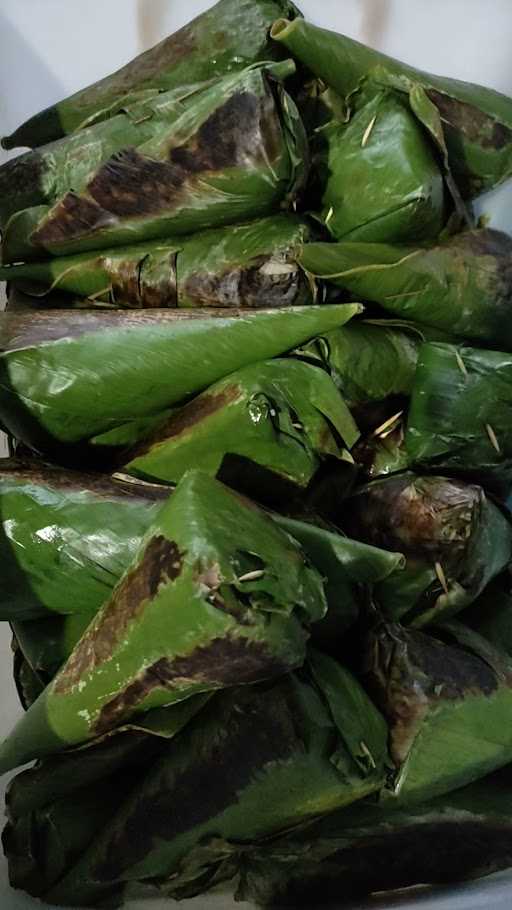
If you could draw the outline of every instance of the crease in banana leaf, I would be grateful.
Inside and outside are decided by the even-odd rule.
[[[400,96],[385,90],[377,90],[370,99],[358,104],[348,124],[334,120],[317,133],[316,139],[320,146],[318,167],[323,174],[323,190],[321,218],[333,238],[338,241],[401,243],[436,239],[443,227],[445,218],[444,180],[425,132]]]
[[[283,87],[281,79],[295,71],[293,62],[258,64],[241,72],[230,75],[197,95],[194,103],[187,106],[181,116],[139,146],[127,145],[88,174],[84,189],[64,192],[51,206],[36,206],[19,211],[10,218],[3,233],[2,254],[4,264],[38,259],[48,254],[58,256],[133,244],[169,236],[188,234],[265,215],[291,206],[306,181],[308,166],[308,148],[306,135],[295,104]]]
[[[407,424],[406,444],[408,455],[414,464],[471,477],[507,496],[512,480],[512,358],[508,353],[440,343],[423,345],[420,351]]]
[[[63,471],[54,467],[5,459],[0,462],[0,552],[2,567],[2,590],[0,598],[0,615],[2,619],[16,621],[68,615],[71,638],[76,635],[72,627],[91,620],[136,555],[142,537],[155,520],[170,495],[168,490],[148,484],[111,479],[100,475]],[[26,657],[36,671],[43,669],[34,654],[25,652],[23,645],[24,638],[20,631],[19,638]]]
[[[377,303],[394,316],[436,328],[451,334],[506,349],[512,346],[512,333],[509,320],[512,240],[507,234],[490,229],[479,229],[458,234],[433,247],[395,246],[383,244],[349,243],[336,244],[314,243],[305,245],[301,262],[308,273],[345,289],[359,298]]]
[[[318,335],[313,341],[294,352],[298,357],[320,365],[327,369],[351,408],[371,402],[379,402],[395,396],[409,396],[413,387],[419,349],[423,343],[431,338],[432,330],[411,323],[389,320],[373,320],[365,319],[356,321],[326,334]]]
[[[459,612],[475,600],[491,580],[506,568],[512,556],[512,527],[506,516],[485,494],[481,487],[443,476],[422,476],[407,472],[375,480],[362,488],[347,502],[343,528],[352,536],[378,547],[389,548],[403,553],[407,560],[406,568],[400,576],[385,580],[375,588],[375,598],[387,617],[420,627],[445,619]]]
[[[304,663],[310,624],[324,617],[327,609],[322,577],[309,563],[299,545],[257,507],[198,470],[187,473],[146,534],[132,562],[53,681],[0,746],[0,767],[2,771],[106,733],[138,713],[184,700],[191,696],[235,685],[253,683],[288,672]]]
[[[312,627],[312,640],[316,646],[328,652],[339,652],[345,634],[355,623],[359,617],[361,600],[360,587],[368,589],[404,570],[406,562],[403,554],[373,547],[360,541],[353,540],[312,521],[303,521],[276,514],[272,516],[282,528],[297,540],[312,563],[324,577],[328,611],[325,617]]]
[[[299,490],[307,490],[325,459],[343,458],[342,444],[350,450],[358,439],[359,433],[349,410],[331,379],[324,371],[314,366],[289,359],[278,359],[249,366],[214,385],[175,413],[147,439],[126,456],[122,472],[156,482],[175,484],[192,465],[214,476],[221,474],[226,483],[230,481],[229,458],[245,458],[250,475],[253,464],[269,472],[268,499],[272,500],[274,482],[284,481]]]
[[[476,633],[459,623],[453,622],[435,633],[436,637],[392,623],[382,623],[369,635],[366,647],[366,685],[390,724],[390,753],[396,768],[394,780],[380,793],[383,808],[420,803],[468,784],[511,762],[512,737],[507,719],[510,711],[512,678],[510,658]]]
[[[188,307],[265,308],[305,305],[315,302],[315,287],[298,264],[298,255],[310,232],[305,222],[290,214],[279,214],[253,222],[199,233],[189,238],[169,239],[120,248],[10,266],[0,267],[0,280],[15,282],[30,295],[43,301],[55,291],[82,296],[96,303],[132,308]]]
[[[509,767],[468,786],[422,805],[388,811],[370,805],[356,804],[308,826],[304,830],[256,847],[239,848],[236,864],[242,872],[236,899],[252,901],[265,906],[314,907],[320,893],[324,902],[363,898],[373,893],[427,884],[448,884],[481,877],[509,867],[512,862],[511,788],[512,774]]]
[[[291,18],[300,14],[296,6],[288,0],[222,0],[181,29],[135,59],[118,71],[47,108],[25,122],[11,136],[3,137],[2,146],[9,149],[19,146],[37,147],[79,130],[90,124],[112,117],[120,110],[162,92],[196,83],[206,82],[247,66],[259,60],[264,60],[281,55],[278,46],[269,41],[268,33],[273,21],[282,14]]]
[[[426,73],[383,54],[345,36],[299,20],[289,22],[280,19],[273,26],[271,35],[314,74],[348,101],[363,80],[372,79],[391,84],[408,96],[412,105],[433,108],[442,127],[442,141],[446,146],[449,165],[454,178],[465,198],[471,199],[507,179],[512,173],[512,99],[487,87]]]
[[[240,368],[281,354],[321,333],[342,325],[362,311],[361,305],[342,305],[288,308],[256,311],[192,310],[109,311],[23,310],[0,315],[0,333],[3,352],[0,356],[0,418],[16,437],[40,451],[50,451],[58,462],[64,444],[75,444],[111,430],[133,420],[158,414]]]
[[[47,901],[94,907],[108,894],[119,904],[128,884],[139,881],[159,885],[166,894],[177,893],[184,873],[189,895],[204,889],[204,872],[226,855],[226,841],[250,842],[296,826],[316,816],[351,803],[379,789],[384,779],[387,765],[386,724],[353,676],[331,659],[313,651],[305,669],[269,684],[222,693],[166,748],[159,761],[148,769],[134,792],[104,826],[103,831],[61,880],[43,895]],[[32,798],[15,817],[11,807],[11,822],[25,828]],[[194,892],[192,870],[199,880]],[[215,774],[216,786],[211,786],[211,773]]]

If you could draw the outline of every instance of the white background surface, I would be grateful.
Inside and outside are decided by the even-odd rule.
[[[201,0],[26,0],[0,0],[0,134],[10,133],[27,117],[114,70],[212,4]],[[302,0],[296,0],[306,17],[315,23],[341,31],[419,67],[435,72],[486,84],[512,96],[512,0]],[[403,909],[434,907],[438,910],[510,910],[512,903],[512,877],[502,874],[493,879],[463,887],[455,894],[450,891],[436,892],[436,897],[419,893],[413,905],[410,895],[392,899],[374,899],[368,906],[378,910],[391,906]],[[11,661],[8,628],[0,632],[0,734],[6,735],[19,712],[11,678]],[[512,231],[512,185],[484,198],[479,209],[491,215],[493,226]],[[9,890],[5,862],[0,862],[0,910],[34,910],[41,905],[26,896]],[[247,904],[234,905],[222,895],[188,901],[183,910],[225,910],[229,907],[248,908]],[[149,905],[135,902],[130,910],[139,910]],[[0,151],[0,162],[10,156]],[[152,910],[161,904],[150,904]]]

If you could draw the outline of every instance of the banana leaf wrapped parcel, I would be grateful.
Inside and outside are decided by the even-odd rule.
[[[351,413],[330,377],[317,367],[289,359],[278,359],[259,363],[232,374],[214,385],[173,414],[164,424],[126,455],[122,473],[152,481],[176,484],[192,465],[237,486],[241,458],[246,469],[242,472],[243,492],[253,492],[253,498],[272,500],[284,483],[288,496],[306,491],[325,460],[347,458],[359,435]],[[264,470],[267,484],[260,483],[256,468]]]
[[[369,805],[356,804],[289,835],[247,849],[241,848],[237,858],[242,875],[236,899],[251,901],[264,906],[312,907],[317,905],[318,895],[327,902],[362,898],[374,893],[427,884],[449,884],[488,875],[512,865],[512,771],[507,767],[473,784],[422,805],[388,811]]]
[[[2,138],[2,146],[9,149],[18,146],[37,147],[81,129],[86,125],[106,119],[134,102],[153,97],[160,92],[208,81],[256,62],[279,56],[279,47],[269,40],[269,29],[275,19],[282,14],[291,18],[301,14],[291,0],[221,0],[210,9],[154,47],[134,59],[120,70],[35,115],[22,125],[10,136]]]
[[[512,751],[512,735],[508,720],[512,695],[510,658],[476,633],[459,623],[453,621],[431,635],[393,623],[379,623],[369,635],[366,646],[366,685],[389,723],[389,747],[396,774],[381,794],[382,805],[400,807],[424,802],[470,783],[510,763]]]
[[[406,445],[411,461],[426,468],[432,466],[436,469],[474,478],[506,495],[510,492],[512,480],[512,356],[507,353],[439,343],[421,347],[408,417],[406,439]]]
[[[508,178],[512,173],[512,100],[501,93],[485,87],[426,73],[372,49],[346,36],[318,27],[299,19],[288,21],[281,19],[274,24],[271,35],[316,76],[350,103],[350,97],[365,78],[402,92],[408,98],[411,109],[427,124],[436,122],[435,129],[441,131],[442,143],[446,146],[449,165],[455,179],[465,198],[473,198]]]
[[[0,617],[5,620],[18,621],[47,617],[83,615],[90,620],[110,595],[115,584],[134,558],[143,536],[155,520],[168,498],[170,491],[153,485],[112,479],[100,475],[66,471],[50,466],[4,459],[0,464],[0,556],[2,568],[2,584],[0,598]]]
[[[421,627],[456,614],[475,600],[490,581],[508,566],[512,553],[512,525],[503,512],[485,494],[481,487],[442,476],[419,476],[409,471],[377,479],[359,489],[346,503],[346,518],[343,522],[344,529],[353,537],[375,546],[402,552],[407,557],[407,567],[401,575],[384,581],[376,587],[375,598],[387,616]]]
[[[316,134],[320,146],[318,167],[324,174],[320,181],[323,191],[321,217],[332,237],[339,241],[403,243],[437,238],[443,227],[445,218],[444,180],[424,130],[399,95],[382,90],[356,104],[355,112],[347,125],[335,119]]]
[[[203,307],[249,308],[297,306],[314,303],[315,289],[296,260],[309,233],[306,223],[293,215],[283,213],[253,222],[198,233],[190,237],[161,240],[108,250],[0,267],[0,280],[14,282],[29,294],[43,301],[56,290],[88,298],[92,302],[132,308]]]
[[[274,64],[258,64],[228,76],[198,94],[177,118],[155,130],[155,135],[140,145],[126,145],[86,173],[82,188],[65,190],[50,206],[37,206],[18,211],[9,220],[3,233],[2,254],[4,264],[43,258],[48,254],[62,255],[121,246],[249,220],[292,205],[307,176],[308,162],[307,138],[295,104],[284,88],[281,80],[296,71],[292,60]]]
[[[107,899],[118,906],[130,885],[138,882],[158,885],[165,894],[176,894],[185,878],[189,895],[194,892],[190,869],[196,863],[197,892],[205,889],[205,877],[225,856],[226,842],[253,842],[365,797],[383,785],[387,765],[386,724],[353,676],[331,659],[313,651],[304,669],[274,682],[236,689],[215,696],[172,742],[162,746],[158,759],[139,770],[131,792],[118,809],[116,792],[100,813],[96,813],[96,837],[92,837],[78,813],[70,813],[76,793],[81,799],[79,765],[97,754],[95,768],[101,772],[101,748],[93,746],[45,761],[36,769],[23,773],[11,786],[8,799],[10,820],[4,838],[11,865],[11,879],[49,902],[93,907]],[[59,812],[66,813],[73,833],[61,846],[45,829],[44,820]],[[14,847],[30,837],[36,846],[29,863],[19,863]],[[62,793],[54,782],[50,769],[57,767],[67,782]],[[78,843],[78,850],[65,850],[66,843]]]
[[[301,307],[258,311],[192,310],[105,311],[97,310],[47,310],[36,313],[29,309],[0,315],[3,352],[0,356],[0,421],[19,439],[40,451],[50,450],[57,460],[63,456],[63,447],[81,442],[137,419],[155,416],[241,367],[279,355],[309,340],[317,334],[341,326],[361,311],[360,305]]]
[[[104,734],[140,712],[182,701],[192,696],[228,686],[252,683],[288,672],[304,663],[310,624],[324,617],[327,608],[322,577],[308,562],[298,543],[253,505],[200,471],[189,471],[145,535],[133,561],[52,682],[0,746],[0,767],[2,771]]]
[[[301,261],[307,272],[345,289],[360,299],[377,303],[393,316],[435,328],[455,336],[460,336],[506,350],[512,347],[512,332],[509,314],[512,248],[512,238],[503,232],[489,229],[462,232],[434,246],[394,246],[385,244],[347,243],[334,244],[312,243],[305,246]]]

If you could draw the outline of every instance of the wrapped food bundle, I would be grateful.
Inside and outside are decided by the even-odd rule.
[[[0,774],[22,768],[9,784],[3,845],[11,884],[54,906],[117,907],[135,897],[189,898],[231,881],[239,899],[293,907],[363,898],[372,892],[476,877],[511,865],[512,555],[510,388],[512,238],[473,220],[470,201],[512,173],[512,101],[489,89],[427,74],[308,22],[289,0],[222,0],[186,27],[114,74],[34,116],[2,143],[32,148],[0,167],[0,223],[3,231],[0,279],[8,282],[8,311],[0,315],[0,429],[8,433],[10,457],[0,462],[0,617],[12,627],[13,679],[24,712],[0,745]]]

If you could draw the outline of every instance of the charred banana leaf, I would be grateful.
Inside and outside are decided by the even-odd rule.
[[[297,19],[291,22],[280,20],[274,24],[271,35],[312,72],[346,100],[366,77],[394,88],[408,96],[411,108],[428,122],[436,122],[435,130],[440,132],[440,139],[447,149],[449,163],[455,179],[466,198],[472,198],[508,178],[512,172],[512,100],[500,93],[485,87],[425,73],[344,36]]]
[[[313,276],[322,278],[357,295],[358,299],[376,302],[393,315],[438,329],[453,335],[478,340],[503,349],[512,348],[512,332],[510,319],[512,240],[507,234],[489,228],[459,234],[433,247],[392,246],[383,244],[342,243],[338,244],[313,243],[305,246],[301,261],[304,268]]]
[[[408,561],[403,575],[384,582],[377,587],[374,597],[388,616],[420,627],[455,614],[474,601],[490,581],[509,564],[512,553],[512,526],[502,512],[486,496],[481,487],[440,476],[420,476],[408,472],[376,480],[364,487],[347,502],[347,517],[343,524],[350,535],[378,547],[389,548],[403,553]]]
[[[144,538],[134,560],[73,651],[65,665],[0,748],[0,769],[4,770],[104,734],[137,714],[216,689],[260,681],[288,671],[303,664],[309,624],[324,617],[327,607],[321,576],[307,561],[299,545],[258,508],[199,471],[189,471]]]
[[[128,247],[56,258],[42,262],[0,267],[0,280],[16,282],[28,293],[43,300],[54,291],[58,290],[108,304],[130,308],[187,307],[265,308],[304,305],[314,302],[314,282],[310,282],[296,260],[309,233],[306,224],[293,215],[282,214],[241,225],[203,232],[188,238],[143,243]]]
[[[407,423],[406,445],[411,461],[421,466],[467,475],[506,494],[510,491],[512,476],[512,358],[510,354],[447,344],[425,344],[420,352]]]
[[[35,314],[32,309],[0,315],[4,350],[0,357],[0,418],[16,437],[42,451],[50,450],[58,461],[62,454],[62,444],[77,443],[114,429],[127,422],[156,415],[239,368],[283,353],[321,333],[344,324],[362,310],[359,305],[328,306],[263,310],[254,313],[243,311],[149,311],[145,312],[50,310]]]
[[[293,61],[278,64],[260,64],[229,76],[202,92],[169,127],[158,130],[152,138],[138,146],[125,146],[89,173],[82,189],[65,191],[52,205],[28,208],[14,214],[5,227],[2,245],[3,263],[43,259],[45,254],[64,255],[131,244],[239,222],[271,213],[282,207],[290,207],[304,183],[308,167],[307,139],[296,106],[283,87],[281,79],[294,71]]]
[[[173,707],[149,712],[137,724],[123,727],[112,735],[96,741],[92,745],[54,757],[18,775],[11,783],[6,796],[8,823],[3,833],[3,847],[9,863],[11,884],[36,896],[42,896],[74,864],[140,782],[147,769],[165,753],[169,743],[205,705],[209,696],[200,696]]]
[[[454,622],[442,633],[449,643],[415,630],[407,630],[397,624],[382,624],[371,633],[367,645],[367,684],[390,725],[390,753],[397,772],[391,786],[380,794],[384,804],[404,805],[422,802],[468,784],[509,763],[512,755],[512,732],[507,720],[512,698],[512,666],[509,658],[476,633]]]
[[[373,98],[359,108],[347,125],[334,120],[318,134],[327,148],[322,154],[325,176],[321,218],[335,240],[390,243],[403,243],[437,238],[443,226],[445,214],[443,178],[424,130],[399,95],[379,90]]]
[[[157,482],[177,483],[192,465],[235,486],[239,467],[229,468],[233,458],[237,465],[242,458],[247,471],[243,491],[248,493],[253,479],[255,488],[251,491],[256,498],[272,501],[275,486],[285,485],[295,495],[309,487],[324,460],[350,457],[340,448],[343,444],[350,450],[358,439],[358,431],[350,412],[333,382],[324,371],[308,364],[290,360],[280,359],[255,364],[222,380],[178,411],[127,457],[122,472]],[[268,473],[266,490],[259,481],[259,468]]]
[[[2,141],[3,147],[8,149],[20,146],[37,147],[111,116],[134,102],[168,90],[206,81],[247,66],[259,60],[267,60],[276,56],[276,45],[269,41],[268,33],[273,21],[282,14],[291,18],[300,14],[295,5],[287,0],[222,0],[205,13],[115,73],[35,115]]]
[[[484,876],[508,867],[512,864],[512,803],[511,799],[512,773],[509,767],[482,780],[421,806],[387,812],[377,807],[359,805],[337,812],[300,832],[258,847],[239,851],[239,865],[242,873],[237,898],[265,905],[284,907],[316,906],[319,893],[326,902],[361,898],[373,893],[400,889],[416,885],[453,883]]]
[[[330,658],[312,652],[310,664],[301,672],[268,685],[235,690],[218,695],[166,750],[159,761],[149,768],[132,795],[104,826],[103,833],[44,897],[50,902],[94,907],[108,895],[116,904],[122,901],[125,887],[138,881],[159,884],[166,895],[178,892],[183,871],[188,878],[188,893],[194,893],[188,870],[199,852],[210,865],[223,857],[227,841],[252,842],[359,799],[381,787],[387,760],[386,747],[387,728],[382,718],[354,678]],[[17,824],[30,826],[30,819],[24,814]],[[196,891],[204,890],[204,868]]]
[[[155,520],[169,496],[169,490],[148,484],[121,481],[96,475],[65,471],[45,465],[5,460],[0,465],[1,543],[2,587],[0,599],[0,619],[18,621],[59,614],[79,614],[90,619],[110,596],[113,588],[136,554],[142,537]]]

